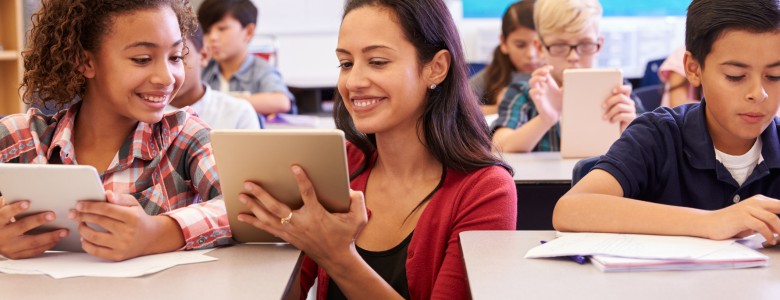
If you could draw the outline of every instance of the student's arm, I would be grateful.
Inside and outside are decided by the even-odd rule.
[[[284,113],[290,111],[291,107],[291,100],[285,93],[279,92],[262,92],[260,93],[256,93],[246,96],[238,96],[247,100],[253,107],[256,112],[260,114],[265,114],[265,115],[277,113]]]
[[[494,126],[497,128],[494,132],[492,139],[498,150],[506,152],[530,152],[553,126],[558,122],[561,110],[560,105],[561,91],[549,73],[551,67],[543,67],[534,72],[529,82],[530,88],[527,92],[522,90],[515,92],[510,92],[511,89],[518,89],[518,85],[512,84],[505,94],[505,98],[501,101],[498,111],[499,116]],[[532,100],[539,114],[522,123],[523,116],[521,111],[522,105]]]
[[[488,104],[484,104],[480,105],[480,107],[481,110],[483,115],[487,115],[496,114],[498,111],[498,105],[496,104],[492,105]]]
[[[560,231],[581,231],[693,236],[719,240],[742,236],[755,232],[762,234],[773,246],[776,242],[772,233],[780,233],[780,219],[776,216],[780,211],[780,201],[759,195],[750,198],[739,203],[719,210],[709,211],[691,208],[667,205],[631,199],[623,197],[623,191],[617,180],[609,173],[603,170],[595,169],[589,173],[557,202],[553,215],[553,226]]]

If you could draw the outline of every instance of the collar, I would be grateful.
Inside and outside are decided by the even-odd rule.
[[[246,57],[236,72],[233,77],[239,80],[244,81],[252,80],[251,75],[249,71],[255,63],[255,56],[248,52],[247,57]],[[204,70],[203,75],[205,81],[210,82],[218,79],[221,74],[220,64],[216,60],[212,59]],[[229,83],[232,78],[226,78]]]
[[[717,162],[714,151],[714,145],[707,128],[706,118],[705,114],[706,110],[706,103],[703,98],[700,104],[696,104],[683,106],[679,112],[682,114],[683,122],[682,128],[683,140],[683,150],[688,159],[693,167],[699,169],[716,169]],[[761,134],[762,142],[763,140],[762,154],[764,161],[769,168],[775,169],[780,168],[780,145],[778,145],[778,126],[780,126],[780,120],[776,116],[774,119]]]
[[[129,135],[118,151],[115,161],[119,164],[116,166],[112,164],[108,169],[112,170],[116,168],[121,169],[131,165],[135,159],[139,159],[147,161],[151,161],[160,154],[161,149],[166,149],[171,142],[170,133],[171,127],[170,123],[173,122],[177,123],[178,117],[174,112],[165,115],[160,123],[150,124],[142,122],[138,122],[136,128],[133,133]],[[48,161],[52,161],[53,155],[58,154],[60,159],[63,164],[75,164],[74,157],[74,149],[73,138],[75,122],[76,117],[80,109],[81,102],[77,102],[66,111],[58,113],[55,117],[59,120],[53,136],[51,146],[46,153]],[[193,113],[192,108],[187,108],[186,111]]]

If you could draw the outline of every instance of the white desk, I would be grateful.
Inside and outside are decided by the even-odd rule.
[[[581,265],[569,260],[561,259],[523,259],[525,253],[531,248],[538,245],[540,241],[554,238],[554,231],[474,231],[459,234],[469,283],[473,299],[575,299],[579,300],[596,299],[600,300],[609,299],[749,299],[754,300],[767,299],[780,300],[780,247],[760,250],[770,257],[770,266],[763,268],[701,271],[676,271],[621,273],[602,273],[589,263]]]
[[[301,252],[290,245],[239,245],[231,247],[218,249],[206,254],[220,259],[218,261],[177,266],[157,273],[135,278],[109,278],[81,277],[62,279],[56,279],[43,275],[11,275],[0,273],[0,299],[69,299],[78,300],[103,299],[281,299],[289,290],[293,277],[297,275],[301,259]]]
[[[574,166],[579,159],[562,159],[559,152],[542,152],[520,153],[505,153],[500,153],[504,160],[514,168],[514,180],[519,183],[528,182],[560,182],[570,184],[572,177],[572,173]]]
[[[552,213],[557,200],[570,189],[573,169],[578,159],[562,159],[559,152],[533,152],[531,153],[500,153],[504,160],[513,167],[518,200],[518,215],[516,229],[521,230],[552,230]]]

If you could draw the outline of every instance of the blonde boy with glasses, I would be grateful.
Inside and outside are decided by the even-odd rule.
[[[558,124],[562,105],[563,73],[564,69],[591,68],[596,60],[597,55],[603,44],[603,38],[599,32],[599,24],[602,14],[602,8],[598,0],[536,0],[534,11],[534,20],[538,35],[534,41],[534,45],[547,65],[534,71],[529,82],[516,82],[509,86],[498,107],[498,117],[491,126],[493,133],[492,140],[498,149],[505,152],[560,151],[560,132]],[[603,101],[604,119],[620,124],[621,131],[644,110],[637,100],[631,97],[631,86],[615,86],[613,95]]]

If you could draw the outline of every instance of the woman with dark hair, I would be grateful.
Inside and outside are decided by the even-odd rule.
[[[509,84],[513,82],[528,81],[532,72],[543,64],[532,41],[537,35],[534,24],[533,15],[534,0],[522,0],[509,5],[502,18],[500,44],[495,48],[491,63],[483,70],[474,75],[470,80],[470,84],[479,99],[483,113],[488,114],[497,114],[497,107]]]
[[[367,298],[377,299],[400,298],[426,299],[435,298],[460,299],[469,297],[458,234],[468,230],[513,230],[516,225],[516,192],[510,168],[492,153],[488,130],[467,81],[466,68],[459,36],[446,5],[440,0],[356,0],[347,2],[336,51],[341,67],[335,113],[336,122],[348,138],[347,150],[351,176],[351,207],[348,213],[329,213],[318,203],[316,193],[300,166],[292,166],[305,205],[294,211],[277,201],[260,186],[247,182],[245,194],[240,198],[253,213],[240,215],[239,219],[276,235],[304,251],[307,257],[302,267],[301,284],[305,293],[317,277],[319,281],[318,299]]]

